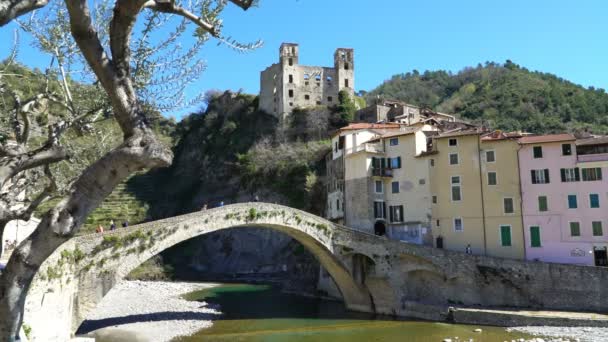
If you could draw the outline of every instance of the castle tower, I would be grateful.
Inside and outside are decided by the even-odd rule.
[[[280,47],[280,61],[281,65],[286,66],[293,66],[298,65],[299,59],[299,45],[292,43],[283,43]]]
[[[334,58],[334,66],[336,74],[336,78],[338,91],[345,90],[352,96],[354,96],[354,86],[355,82],[354,71],[354,49],[339,48],[335,51]]]

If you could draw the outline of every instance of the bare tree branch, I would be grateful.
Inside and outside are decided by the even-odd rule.
[[[216,27],[209,23],[205,21],[191,12],[177,5],[172,1],[149,0],[145,3],[144,7],[160,12],[180,15],[181,16],[189,20],[210,34],[215,37],[219,37],[219,32]]]
[[[0,27],[5,25],[14,19],[22,15],[43,7],[48,4],[48,0],[0,0]]]

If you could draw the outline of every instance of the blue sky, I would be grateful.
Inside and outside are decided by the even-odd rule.
[[[606,20],[608,2],[600,0],[568,1],[562,0],[459,1],[447,0],[261,0],[261,6],[245,12],[233,6],[224,12],[224,32],[242,41],[264,40],[264,47],[247,54],[239,54],[228,48],[210,43],[203,48],[201,55],[208,63],[208,69],[203,76],[188,92],[192,93],[209,89],[241,89],[252,94],[259,91],[259,72],[278,60],[278,49],[281,42],[295,42],[300,44],[300,60],[301,64],[330,66],[333,62],[333,52],[338,46],[355,48],[356,90],[370,90],[395,74],[416,69],[420,71],[443,69],[454,71],[488,61],[504,62],[507,58],[530,69],[553,73],[584,86],[608,88],[608,24]],[[0,28],[0,58],[6,56],[11,35],[10,27]],[[35,66],[41,61],[24,43],[20,56],[23,63]]]

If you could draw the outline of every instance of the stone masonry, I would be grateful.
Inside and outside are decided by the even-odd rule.
[[[304,108],[318,106],[332,106],[338,104],[338,93],[344,89],[350,96],[354,96],[354,86],[355,82],[354,69],[354,49],[338,48],[334,55],[334,67],[303,66],[299,64],[299,45],[290,43],[283,43],[280,48],[280,61],[261,72],[260,97],[259,108],[283,120],[296,107]]]
[[[66,341],[115,283],[147,259],[180,242],[215,231],[237,227],[261,227],[282,232],[296,239],[316,257],[335,283],[347,307],[352,310],[404,316],[427,318],[442,317],[436,309],[454,305],[473,307],[510,307],[551,310],[571,310],[601,312],[608,312],[608,269],[592,267],[520,261],[472,255],[395,241],[350,229],[305,212],[283,206],[263,203],[242,203],[143,224],[107,233],[77,237],[65,243],[43,263],[28,292],[24,322],[31,327],[31,335],[34,341]]]

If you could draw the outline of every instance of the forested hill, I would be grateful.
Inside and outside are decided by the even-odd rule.
[[[460,118],[488,125],[492,128],[507,130],[523,130],[538,133],[544,133],[568,130],[573,131],[587,129],[595,133],[608,133],[608,95],[604,89],[585,88],[551,74],[531,71],[507,60],[506,64],[488,63],[472,68],[466,68],[455,74],[445,71],[427,71],[422,74],[416,71],[394,76],[383,84],[365,95],[369,104],[379,97],[390,99],[394,99],[444,112],[458,114]]]

